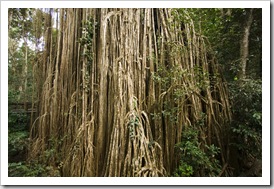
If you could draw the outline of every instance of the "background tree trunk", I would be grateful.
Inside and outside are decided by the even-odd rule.
[[[253,9],[246,9],[247,15],[246,14],[246,19],[243,25],[244,26],[243,31],[243,37],[241,43],[240,49],[241,63],[239,75],[239,79],[245,79],[246,77],[246,69],[248,60],[249,52],[249,40],[250,28],[252,24],[253,18]]]

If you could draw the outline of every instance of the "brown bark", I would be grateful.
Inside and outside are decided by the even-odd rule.
[[[221,146],[223,142],[222,136],[223,128],[219,125],[224,125],[229,119],[229,111],[226,94],[220,78],[211,83],[208,74],[204,74],[203,79],[215,90],[216,94],[207,87],[204,96],[201,95],[201,88],[197,87],[196,83],[201,82],[195,75],[194,67],[201,67],[201,72],[215,74],[219,73],[216,62],[213,58],[209,58],[204,39],[196,35],[193,23],[185,24],[186,30],[186,39],[178,32],[181,28],[177,21],[172,22],[171,9],[60,9],[60,20],[57,49],[52,51],[52,41],[50,37],[46,38],[46,47],[44,55],[46,61],[39,68],[44,75],[42,81],[43,85],[40,94],[39,116],[32,128],[32,141],[30,158],[44,157],[44,161],[48,163],[62,163],[61,171],[63,176],[168,176],[172,174],[178,164],[179,158],[174,148],[181,139],[181,135],[185,128],[192,125],[200,119],[200,114],[203,110],[202,103],[206,107],[204,112],[207,116],[207,129],[199,128],[207,136],[217,136],[218,142],[211,139],[202,141],[206,146],[215,142]],[[155,81],[154,75],[164,69],[166,74],[173,74],[171,82]],[[178,100],[174,99],[175,90],[181,90],[185,92]],[[45,152],[52,149],[56,152],[49,158],[43,156]],[[169,108],[177,110],[171,115],[163,115]],[[226,155],[222,152],[223,163],[226,163]],[[90,22],[94,25],[92,30],[87,29]],[[80,42],[87,37],[91,37],[91,41]],[[177,122],[171,121],[171,116],[176,116]],[[186,46],[184,40],[188,41],[190,45]],[[222,110],[217,108],[222,104]],[[151,115],[158,115],[157,119]],[[37,150],[42,145],[42,150]],[[91,55],[92,59],[87,58]]]

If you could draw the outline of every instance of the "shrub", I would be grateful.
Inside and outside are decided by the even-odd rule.
[[[24,162],[18,162],[16,163],[9,163],[8,167],[9,169],[8,176],[11,177],[44,177],[53,176],[57,177],[61,175],[60,174],[59,170],[54,168],[55,167],[43,165],[36,162],[33,162],[28,164]]]
[[[26,152],[27,146],[28,132],[24,131],[20,131],[14,132],[9,131],[8,140],[8,149],[9,161],[18,161],[18,159],[22,161],[22,160],[26,158],[24,157]]]
[[[262,88],[260,80],[243,80],[239,89],[238,85],[240,85],[236,82],[230,86],[231,95],[231,99],[233,104],[232,109],[233,115],[233,119],[231,128],[233,133],[234,133],[235,143],[233,143],[243,155],[251,155],[257,158],[257,159],[261,159],[261,152],[262,148],[261,144],[262,140]]]
[[[188,127],[183,133],[182,137],[182,141],[175,146],[179,149],[181,155],[181,159],[179,167],[174,174],[176,176],[218,176],[221,170],[219,162],[216,158],[220,151],[220,149],[213,144],[209,146],[205,144],[204,150],[201,146],[201,142],[199,142],[199,130],[194,127]]]

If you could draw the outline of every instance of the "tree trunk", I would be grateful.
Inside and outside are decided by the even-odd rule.
[[[216,61],[207,50],[205,40],[196,34],[193,22],[185,24],[186,32],[186,38],[180,33],[181,25],[173,17],[170,9],[112,9],[60,9],[60,20],[57,49],[53,52],[50,37],[46,38],[46,45],[44,55],[46,61],[39,68],[43,74],[43,86],[40,93],[39,117],[32,127],[31,135],[32,141],[29,158],[43,157],[43,161],[54,166],[58,163],[63,176],[170,176],[177,167],[179,159],[174,146],[181,141],[181,135],[185,128],[196,123],[200,119],[203,105],[207,116],[206,124],[207,128],[198,128],[206,135],[215,136],[208,140],[203,140],[204,145],[217,144],[221,147],[225,141],[224,132],[230,117],[230,113],[226,89],[221,78],[211,79],[208,74],[220,75]],[[200,67],[203,79],[208,85],[204,90],[196,85],[201,80],[195,76],[195,67]],[[157,82],[155,76],[162,71],[167,75],[173,74],[171,82],[162,78]],[[178,89],[185,92],[176,100],[174,94]],[[226,153],[222,151],[223,163],[226,164]],[[44,154],[50,150],[55,152],[49,157]],[[164,114],[173,109],[172,115]],[[177,121],[172,121],[171,116],[176,117]],[[49,29],[46,36],[52,35]],[[184,40],[189,42],[186,47]]]
[[[248,60],[249,52],[249,39],[250,29],[253,19],[253,9],[247,9],[247,17],[244,24],[243,33],[243,37],[241,43],[241,48],[240,46],[241,51],[240,52],[241,60],[240,64],[241,64],[240,68],[239,77],[240,80],[246,78],[246,69]]]
[[[24,104],[24,108],[27,112],[28,106],[27,108],[28,100],[28,96],[27,92],[28,88],[27,84],[28,82],[28,51],[27,36],[24,37],[25,54],[25,59],[23,78],[24,81],[23,86],[24,86],[23,89],[23,96],[22,94],[23,98]]]

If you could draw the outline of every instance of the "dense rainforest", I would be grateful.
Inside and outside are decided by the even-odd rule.
[[[10,8],[8,14],[9,45],[8,50],[9,137],[9,176],[94,177],[148,177],[152,176],[165,177],[217,177],[262,176],[262,48],[262,9],[188,9],[184,8],[164,9],[160,8],[130,9],[107,8],[97,9],[61,8],[56,9]]]

